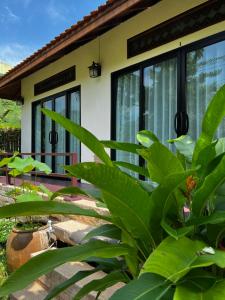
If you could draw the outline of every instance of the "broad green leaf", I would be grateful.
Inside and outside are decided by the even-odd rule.
[[[172,237],[169,237],[164,240],[161,243],[153,252],[149,257],[145,263],[143,267],[142,273],[148,272],[157,274],[173,282],[176,282],[190,271],[193,263],[198,257],[197,253],[201,251],[205,246],[204,242],[198,241],[194,241],[187,238],[183,237],[178,240],[173,239]]]
[[[22,216],[45,215],[59,214],[68,215],[80,215],[98,218],[106,220],[109,220],[109,217],[105,216],[102,216],[93,210],[87,209],[82,208],[74,204],[64,203],[59,202],[39,201],[36,201],[32,202],[20,203],[12,204],[2,207],[0,207],[0,218],[8,218]]]
[[[193,231],[194,227],[194,226],[183,227],[179,228],[174,228],[170,225],[169,224],[164,218],[161,223],[161,225],[163,228],[169,235],[177,240],[182,237],[186,235],[192,231]]]
[[[124,260],[122,260],[119,258],[105,258],[95,257],[91,257],[84,261],[90,264],[94,264],[93,263],[96,265],[97,263],[98,268],[106,272],[107,273],[114,271],[112,270],[117,270],[126,269],[126,266]]]
[[[193,158],[193,165],[196,166],[196,162],[197,162],[200,151],[211,143],[214,137],[214,135],[219,125],[222,121],[225,115],[225,85],[223,85],[214,96],[211,101],[204,116],[202,123],[202,132],[198,140],[197,141],[194,151]]]
[[[163,278],[159,276],[154,274],[147,273],[142,275],[137,279],[133,280],[122,288],[116,291],[110,299],[111,300],[146,300],[167,300],[166,295],[171,287],[171,283]]]
[[[188,284],[179,285],[176,289],[174,297],[174,300],[224,300],[225,298],[225,280],[221,280],[217,282],[209,289],[204,291],[200,291],[200,287],[198,290],[198,282],[193,282],[193,284],[192,285]]]
[[[193,153],[195,145],[194,141],[192,140],[190,136],[186,135],[183,135],[175,139],[168,140],[169,143],[173,143],[180,154],[181,154],[186,158],[188,162],[191,162],[192,160]]]
[[[15,197],[17,203],[23,202],[38,201],[43,201],[43,198],[38,194],[34,192],[25,192],[27,193],[22,193],[22,194]]]
[[[86,259],[92,256],[97,256],[105,258],[115,257],[128,254],[131,250],[129,246],[116,244],[110,244],[102,241],[98,241],[94,240],[82,245],[77,245],[73,247],[62,248],[45,252],[31,259],[25,264],[20,268],[13,273],[8,278],[1,287],[0,292],[0,297],[2,297],[24,288],[35,280],[41,276],[50,272],[60,265],[70,261],[81,261]]]
[[[63,188],[59,190],[52,194],[51,199],[49,200],[54,200],[56,197],[64,195],[83,195],[87,196],[86,192],[85,192],[81,189],[78,187],[65,187],[67,188]]]
[[[127,277],[121,272],[120,271],[116,271],[108,274],[102,278],[100,279],[93,280],[82,287],[73,299],[75,300],[79,300],[81,299],[92,291],[102,292],[103,291],[109,287],[114,285],[119,282],[125,282],[127,281]]]
[[[147,130],[143,130],[137,133],[137,138],[138,142],[142,144],[143,146],[148,148],[149,147],[155,142],[159,142],[158,138],[156,136],[153,132]]]
[[[213,224],[220,224],[225,222],[225,211],[215,211],[215,212],[208,216],[197,217],[193,217],[188,221],[188,225],[196,225]]]
[[[178,211],[180,207],[183,202],[182,198],[176,199],[178,198],[174,198],[175,192],[186,179],[188,176],[193,175],[195,171],[192,170],[181,173],[173,174],[168,176],[164,178],[164,182],[157,187],[152,193],[151,196],[151,200],[155,205],[154,209],[154,213],[151,218],[150,221],[150,226],[153,230],[155,238],[158,236],[158,231],[160,223],[164,217],[166,217],[168,211],[172,208],[177,210],[172,212],[175,213]],[[178,201],[182,201],[180,204]]]
[[[110,158],[106,152],[101,142],[90,132],[84,128],[68,119],[63,116],[62,115],[47,109],[42,109],[42,112],[53,120],[55,121],[78,139],[87,147],[94,153],[96,154],[96,156],[106,164],[111,166],[112,162]]]
[[[83,239],[83,240],[87,240],[98,236],[107,237],[112,239],[116,239],[120,240],[121,238],[121,231],[119,228],[112,224],[106,224],[99,226],[96,228],[87,233]]]
[[[149,226],[149,221],[153,212],[153,203],[149,195],[142,187],[137,180],[129,176],[117,168],[95,163],[82,163],[77,165],[65,167],[68,172],[73,175],[83,179],[91,183],[102,190],[107,198],[104,197],[108,208],[115,217],[119,218],[121,222],[134,238],[142,239],[151,246],[153,242]]]
[[[55,299],[56,295],[57,296],[72,285],[86,277],[87,277],[97,271],[95,270],[97,269],[92,269],[94,270],[80,271],[73,276],[69,279],[65,281],[58,285],[50,291],[48,295],[44,298],[44,300],[48,300]]]
[[[203,249],[207,246],[204,242],[197,240],[192,240],[186,237],[183,237],[178,240],[176,240],[171,237],[167,237],[153,252],[149,257],[143,267],[142,273],[148,272],[157,274],[164,277],[169,280],[175,283],[179,281],[183,277],[191,270],[197,268],[206,267],[215,264],[221,268],[225,267],[225,251],[216,250],[214,249],[215,254],[207,254]]]
[[[139,149],[143,149],[144,147],[140,145],[133,143],[120,142],[114,141],[110,141],[110,140],[108,141],[101,141],[105,148],[109,148],[111,149],[124,151],[136,154],[138,154],[137,151]]]
[[[207,202],[210,197],[224,181],[225,179],[225,156],[224,156],[221,161],[218,165],[205,179],[203,183],[200,187],[195,193],[193,197],[192,206],[193,213],[197,216],[200,216]]]
[[[120,161],[116,161],[115,163],[114,161],[114,164],[127,169],[137,173],[146,177],[149,177],[149,174],[147,169],[143,167],[138,166],[130,163]]]
[[[14,169],[15,169],[21,172],[25,172],[26,169],[30,171],[30,168],[34,169],[33,162],[34,164],[34,159],[32,157],[22,158],[18,157],[15,157],[13,161],[9,163],[8,162],[8,167]]]
[[[138,150],[138,153],[147,161],[147,165],[149,172],[150,178],[154,181],[159,183],[163,182],[165,177],[169,175],[174,173],[178,173],[184,171],[183,167],[178,158],[166,147],[160,143],[159,142],[155,142],[150,148],[143,150]]]
[[[38,161],[36,160],[34,160],[32,165],[36,168],[35,169],[39,170],[38,171],[46,173],[47,175],[51,173],[52,171],[50,167],[46,164]]]

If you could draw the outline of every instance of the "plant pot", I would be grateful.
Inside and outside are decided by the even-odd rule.
[[[6,247],[6,251],[7,263],[9,272],[13,272],[26,262],[31,258],[31,254],[48,248],[49,246],[49,233],[47,232],[48,226],[44,226],[37,229],[29,230],[21,230],[15,227],[10,234],[7,241]]]

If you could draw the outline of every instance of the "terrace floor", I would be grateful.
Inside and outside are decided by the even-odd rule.
[[[50,178],[38,177],[35,181],[31,176],[27,176],[23,178],[25,179],[19,178],[11,178],[11,184],[15,186],[20,186],[24,180],[36,185],[44,184],[50,191],[55,192],[65,187],[71,186],[71,181],[69,180]],[[79,196],[70,197],[66,197],[65,200],[72,201],[88,198],[83,195],[81,196],[77,195]],[[87,188],[92,186],[89,184],[77,182],[77,186],[81,188]],[[0,176],[0,183],[5,184],[7,184],[6,177],[7,176]]]

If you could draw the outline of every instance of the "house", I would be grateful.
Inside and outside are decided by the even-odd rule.
[[[174,0],[109,0],[81,21],[71,27],[10,71],[0,79],[0,97],[23,102],[22,131],[22,152],[78,152],[82,161],[93,161],[93,154],[82,145],[80,150],[80,144],[56,124],[41,114],[40,108],[45,107],[60,113],[79,123],[93,133],[101,140],[114,139],[119,141],[134,142],[136,133],[141,129],[150,129],[163,141],[188,133],[194,138],[199,135],[202,117],[206,107],[218,88],[225,82],[225,0],[190,0],[186,1]],[[46,157],[45,161],[51,165],[55,171],[60,172],[60,164],[65,162],[64,157]],[[135,161],[135,157],[118,151],[116,155],[119,160]],[[225,128],[223,125],[217,135],[223,135]],[[94,70],[88,68],[94,62]]]

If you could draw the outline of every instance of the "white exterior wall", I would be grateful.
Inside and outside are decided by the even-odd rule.
[[[95,79],[89,78],[88,67],[94,61],[98,61],[99,51],[99,39],[94,40],[63,57],[51,64],[27,77],[22,80],[22,95],[25,99],[25,103],[23,107],[22,126],[22,152],[31,152],[31,104],[32,102],[68,89],[72,87],[81,86],[81,125],[89,130],[100,139],[110,139],[111,113],[111,73],[118,70],[174,49],[192,42],[224,30],[225,26],[225,22],[221,22],[207,28],[184,37],[129,59],[127,59],[127,39],[177,15],[193,7],[205,2],[205,0],[190,0],[186,1],[174,0],[163,0],[151,8],[148,9],[111,30],[100,37],[100,62],[102,66],[102,76]],[[70,67],[76,64],[76,80],[73,82],[60,87],[38,96],[34,96],[34,84]],[[82,161],[93,161],[93,154],[82,145],[81,158]]]

